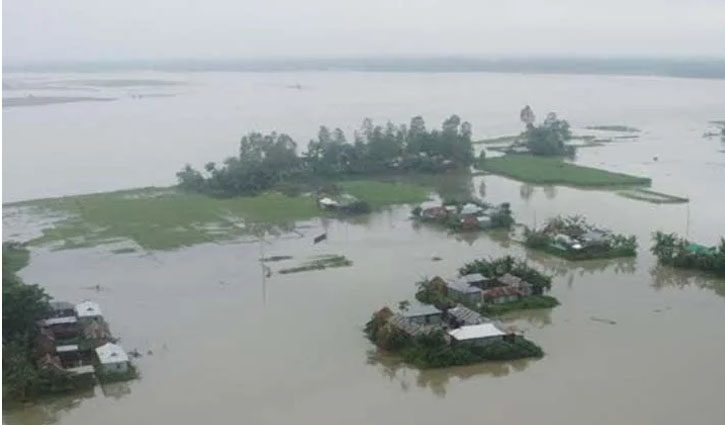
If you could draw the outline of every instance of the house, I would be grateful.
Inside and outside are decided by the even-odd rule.
[[[463,216],[477,215],[483,211],[483,209],[479,206],[475,204],[471,203],[467,203],[461,208],[460,215]]]
[[[494,225],[490,216],[484,214],[484,215],[477,216],[476,219],[478,223],[478,227],[482,229],[486,229],[490,228]]]
[[[407,319],[411,323],[419,325],[432,325],[442,323],[442,312],[433,305],[419,304],[413,304],[403,311],[401,311],[400,315]]]
[[[49,303],[51,310],[51,317],[57,317],[55,318],[75,316],[75,312],[74,305],[71,303],[63,301],[55,301]]]
[[[492,322],[465,326],[448,331],[448,333],[455,343],[461,343],[479,345],[485,345],[497,341],[502,341],[507,334]]]
[[[391,326],[399,330],[407,335],[414,337],[425,333],[429,331],[429,329],[421,325],[412,322],[405,317],[400,314],[394,314],[387,318],[387,323]]]
[[[501,285],[519,290],[521,296],[531,296],[534,292],[533,285],[514,275],[507,273],[497,278],[498,281]]]
[[[447,209],[443,207],[439,206],[427,208],[421,212],[421,216],[426,219],[433,220],[443,220],[447,217],[449,213]]]
[[[106,373],[123,373],[127,371],[129,366],[129,358],[123,348],[118,345],[111,343],[107,343],[95,349],[96,354],[100,365],[101,372]]]
[[[473,215],[465,215],[460,218],[461,229],[466,230],[474,230],[479,229],[479,226],[478,217],[477,217]]]
[[[470,284],[464,278],[456,278],[454,279],[449,279],[446,283],[446,287],[447,295],[460,301],[474,303],[478,303],[482,302],[482,290],[479,288]]]
[[[80,360],[80,356],[79,349],[78,345],[74,344],[70,344],[66,345],[60,345],[55,348],[57,355],[60,359],[61,363],[66,367],[75,366],[79,364]]]
[[[474,310],[472,310],[461,304],[457,304],[455,307],[451,308],[446,311],[446,319],[453,328],[464,326],[475,325],[490,322],[490,320],[482,316]]]
[[[95,321],[102,321],[103,319],[102,313],[100,307],[97,303],[87,300],[80,303],[75,306],[75,311],[79,322],[88,323]]]
[[[591,230],[581,235],[578,239],[584,247],[597,246],[608,245],[610,237],[606,232],[599,230]]]
[[[521,292],[518,289],[506,286],[494,288],[488,289],[483,291],[483,296],[484,302],[494,304],[501,304],[515,301],[519,300],[522,296]]]
[[[56,339],[65,339],[77,337],[79,331],[78,328],[78,320],[73,316],[68,317],[54,317],[42,320],[38,323],[40,327],[48,329]]]
[[[490,278],[486,277],[479,273],[472,273],[461,276],[461,279],[465,281],[469,285],[478,287],[482,289],[490,287],[495,282]]]
[[[324,197],[318,200],[318,205],[323,209],[327,209],[329,210],[338,208],[340,206],[339,202],[336,201],[328,197]]]

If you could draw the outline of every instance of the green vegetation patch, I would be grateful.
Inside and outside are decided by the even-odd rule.
[[[533,295],[519,300],[500,304],[484,304],[479,310],[483,315],[496,316],[515,311],[523,310],[538,309],[552,308],[559,305],[559,301],[554,297],[546,295]]]
[[[721,237],[719,246],[714,246],[708,247],[694,243],[673,233],[665,233],[657,231],[653,235],[654,244],[651,248],[651,252],[658,258],[658,263],[684,269],[695,269],[712,273],[721,277],[725,277],[725,237]]]
[[[641,132],[637,128],[624,125],[599,125],[595,126],[589,126],[585,127],[586,129],[593,130],[607,131],[620,132]]]
[[[144,250],[167,250],[208,242],[216,242],[235,239],[272,226],[291,227],[295,221],[308,219],[324,214],[318,207],[313,196],[288,196],[275,192],[267,192],[254,196],[219,198],[167,188],[147,188],[134,190],[29,201],[12,205],[29,206],[39,213],[61,214],[67,217],[43,230],[43,235],[31,241],[32,246],[50,244],[56,249],[68,249],[90,247],[132,240]],[[426,188],[403,183],[386,183],[374,181],[351,181],[340,184],[351,194],[377,208],[397,203],[419,202],[426,199],[429,192]]]
[[[651,183],[650,179],[588,167],[580,166],[564,162],[560,159],[556,158],[527,155],[507,155],[502,157],[484,159],[477,164],[477,168],[496,174],[503,175],[518,180],[538,184],[559,184],[584,187],[597,187],[635,185],[647,185]]]
[[[347,267],[353,265],[352,261],[341,255],[323,255],[296,267],[286,268],[279,270],[279,274],[286,274],[317,270],[323,270],[327,268]]]
[[[651,190],[642,188],[638,188],[630,190],[617,192],[619,195],[627,198],[639,200],[656,204],[672,204],[685,203],[690,202],[688,198],[681,197]]]

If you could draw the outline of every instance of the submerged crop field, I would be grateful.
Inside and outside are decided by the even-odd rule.
[[[501,175],[525,182],[540,184],[559,184],[584,187],[597,187],[639,185],[647,185],[651,183],[651,179],[620,173],[616,173],[589,167],[580,166],[564,162],[556,158],[517,154],[487,159],[478,164],[478,168],[491,173]]]
[[[33,245],[49,245],[56,249],[68,249],[110,244],[134,243],[143,250],[167,250],[207,242],[220,242],[255,233],[266,226],[292,227],[294,221],[309,219],[323,214],[312,195],[287,196],[277,192],[268,192],[255,196],[224,198],[214,198],[170,188],[145,188],[133,190],[28,201],[6,205],[6,207],[26,207],[36,213],[63,216],[50,227],[42,229],[43,235],[29,242]],[[367,180],[343,182],[339,184],[344,191],[370,204],[372,208],[382,208],[392,204],[421,202],[427,198],[429,190],[423,187],[404,183],[387,183]],[[115,248],[114,253],[130,252],[130,248]]]

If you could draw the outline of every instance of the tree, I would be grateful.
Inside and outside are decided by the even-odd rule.
[[[525,124],[527,128],[533,126],[533,125],[535,121],[535,117],[534,113],[532,109],[529,105],[527,105],[521,110],[520,115],[520,117],[521,121]]]
[[[536,155],[565,155],[571,153],[571,149],[566,146],[565,142],[571,139],[571,134],[570,127],[567,121],[558,119],[557,115],[551,111],[547,116],[543,123],[538,126],[527,124],[527,128],[523,134],[523,137],[530,152]]]

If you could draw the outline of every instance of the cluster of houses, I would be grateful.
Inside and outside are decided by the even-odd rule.
[[[518,277],[508,273],[498,277],[486,277],[477,272],[454,278],[446,279],[437,276],[430,280],[430,284],[440,291],[446,294],[448,298],[471,305],[479,306],[485,304],[501,304],[516,301],[526,297],[540,293],[539,289],[530,283]]]
[[[48,317],[39,321],[39,333],[35,341],[35,346],[39,368],[52,368],[69,372],[79,376],[101,374],[126,373],[130,365],[128,354],[115,341],[103,316],[99,305],[93,301],[87,300],[77,304],[60,301],[50,303],[51,312]]]
[[[490,319],[485,317],[463,305],[459,304],[444,311],[440,310],[433,305],[415,304],[395,313],[388,308],[384,308],[376,314],[386,321],[391,326],[405,334],[414,337],[439,330],[443,331],[448,342],[452,344],[464,344],[485,345],[495,341],[515,339],[516,335],[513,331],[506,330],[499,324]]]
[[[509,203],[503,203],[497,206],[491,206],[481,203],[468,202],[460,204],[447,204],[420,209],[419,216],[422,220],[449,224],[464,230],[483,230],[504,225],[509,221],[511,213]]]
[[[594,247],[608,246],[611,241],[612,234],[608,231],[597,229],[591,229],[579,235],[572,236],[562,233],[547,234],[551,239],[551,245],[555,248],[565,250],[579,251]]]

